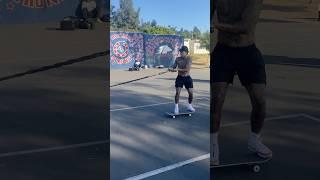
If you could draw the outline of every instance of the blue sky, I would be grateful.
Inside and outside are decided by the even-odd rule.
[[[192,30],[194,26],[197,26],[202,32],[209,31],[210,27],[210,0],[133,0],[134,6],[136,9],[141,8],[140,15],[140,19],[142,18],[144,22],[146,21],[150,21],[153,19],[157,20],[158,25],[170,26],[174,26],[178,27],[178,29],[182,28]],[[119,7],[119,0],[111,0],[111,4],[115,6],[117,10]]]

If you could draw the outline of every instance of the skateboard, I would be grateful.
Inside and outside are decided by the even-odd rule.
[[[252,159],[247,159],[247,162],[246,160],[237,162],[226,162],[228,161],[223,162],[218,165],[209,166],[211,167],[209,168],[215,168],[213,169],[220,168],[230,167],[237,166],[246,166],[250,168],[253,172],[258,173],[261,169],[261,164],[267,163],[270,159],[264,159],[257,157],[256,156],[256,160]]]
[[[167,112],[166,114],[170,116],[174,119],[179,116],[185,116],[183,115],[193,116],[191,115],[195,112],[184,112],[177,114],[172,113],[174,112]]]

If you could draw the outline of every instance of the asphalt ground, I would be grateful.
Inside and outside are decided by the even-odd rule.
[[[250,169],[242,167],[212,169],[213,179],[319,179],[320,175],[317,171],[320,158],[319,153],[320,142],[317,138],[319,134],[320,112],[319,104],[320,100],[320,88],[317,83],[319,78],[319,62],[320,55],[317,47],[318,41],[317,35],[320,25],[313,22],[277,21],[271,19],[262,22],[258,25],[257,38],[257,45],[262,52],[266,63],[267,79],[267,114],[263,137],[264,142],[273,150],[274,156],[272,160],[262,166],[261,172],[255,174]],[[168,74],[145,79],[111,88],[111,179],[209,179],[208,160],[208,150],[209,136],[208,132],[209,118],[209,101],[197,100],[196,105],[201,101],[204,107],[197,107],[198,111],[194,116],[178,118],[174,120],[164,116],[164,112],[171,110],[173,106],[173,84],[175,75]],[[222,129],[220,135],[220,140],[222,156],[228,157],[246,149],[246,142],[249,129],[248,123],[251,107],[249,98],[236,77],[234,85],[230,86],[225,104]],[[209,98],[209,70],[192,70],[198,91],[196,97],[204,97]],[[146,76],[152,70],[145,70],[145,72],[131,72],[123,71],[122,78],[111,71],[111,84],[121,82],[121,78],[129,80]],[[203,133],[202,138],[198,138],[193,132]],[[199,85],[203,83],[207,85],[204,89]],[[154,75],[160,72],[156,69]],[[192,138],[198,139],[192,142]],[[200,111],[205,107],[205,111]],[[196,146],[198,142],[200,147]]]
[[[191,117],[185,116],[180,116],[174,119],[166,115],[166,112],[172,112],[174,107],[174,98],[175,90],[174,83],[177,73],[170,72],[111,88],[111,135],[111,159],[110,163],[111,169],[111,179],[114,180],[131,178],[136,179],[209,179],[209,106],[209,68],[192,69],[191,73],[194,81],[194,105],[196,112]],[[115,82],[119,82],[121,78],[126,77],[143,77],[147,75],[156,74],[164,70],[154,69],[150,69],[137,72],[132,72],[124,71],[120,77],[117,71],[111,71],[111,85]],[[180,111],[186,111],[187,97],[187,93],[185,89],[181,92]]]
[[[107,29],[104,25],[98,25],[97,29],[92,31],[80,30],[67,32],[56,30],[58,23],[45,24],[1,25],[0,60],[0,112],[1,116],[0,155],[0,179],[10,180],[77,179],[87,180],[108,178],[108,163],[109,141],[106,136],[109,132],[108,121],[109,112],[107,111],[109,94],[107,86],[109,77],[106,60],[106,42],[108,42]]]

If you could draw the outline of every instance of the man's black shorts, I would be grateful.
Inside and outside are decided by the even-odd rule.
[[[180,76],[178,75],[175,82],[175,87],[178,88],[178,87],[183,88],[184,85],[186,89],[193,88],[193,81],[191,77],[189,76]]]
[[[211,60],[211,66],[210,77],[212,82],[222,82],[233,83],[234,75],[237,74],[243,86],[254,83],[261,84],[266,84],[266,79],[265,64],[261,52],[257,49],[255,45],[244,47],[231,47],[224,45],[218,43],[215,48]]]

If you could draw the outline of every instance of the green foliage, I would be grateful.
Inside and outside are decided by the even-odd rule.
[[[195,26],[194,25],[193,32],[193,39],[199,39],[201,35],[201,31],[198,29],[200,28],[198,28]]]
[[[209,31],[205,31],[207,32],[202,33],[200,37],[200,40],[201,48],[205,48],[206,50],[210,51],[210,35]]]
[[[191,39],[192,37],[192,32],[188,31],[189,30],[184,30],[182,34],[183,34],[184,38],[188,38]]]
[[[151,25],[152,27],[156,27],[157,25],[157,24],[156,20],[152,20]]]
[[[172,34],[172,35],[176,34],[176,31],[173,29],[168,27],[160,26],[149,26],[145,27],[141,30],[145,33],[152,34]]]
[[[193,39],[200,39],[202,46],[208,49],[210,48],[209,36],[208,32],[202,33],[196,25],[191,32],[187,30],[182,28],[178,29],[177,27],[167,26],[162,26],[158,24],[156,20],[148,21],[144,22],[139,20],[140,9],[136,10],[134,8],[132,0],[120,0],[120,5],[119,9],[115,9],[115,6],[111,5],[110,7],[111,23],[111,31],[121,31],[138,32],[142,32],[150,34],[170,34],[174,35],[174,34],[183,36],[184,38]]]
[[[120,7],[118,10],[114,11],[114,6],[112,6],[111,13],[112,11],[112,16],[111,20],[114,21],[110,24],[112,25],[112,29],[119,30],[129,31],[132,30],[138,30],[139,24],[139,17],[140,9],[136,10],[134,9],[132,0],[120,0]]]

